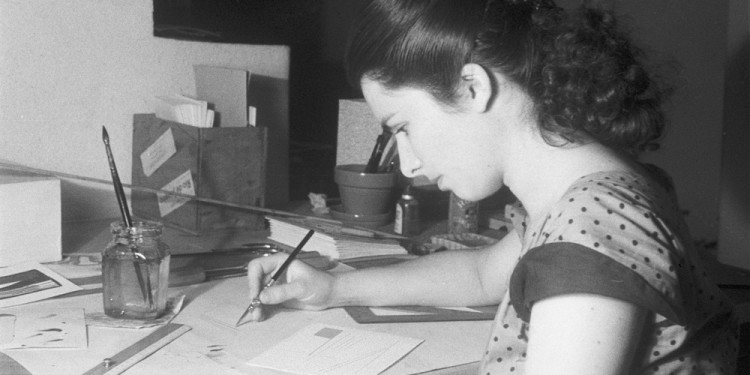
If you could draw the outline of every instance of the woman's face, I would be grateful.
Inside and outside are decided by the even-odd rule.
[[[445,106],[436,101],[433,96],[421,89],[409,88],[388,89],[376,81],[363,78],[362,89],[366,100],[377,119],[385,126],[391,129],[396,138],[402,173],[408,177],[422,175],[439,186],[440,190],[449,190],[465,200],[477,200],[487,197],[502,187],[502,171],[497,155],[497,133],[489,116],[484,113],[477,113],[470,111],[459,111]]]

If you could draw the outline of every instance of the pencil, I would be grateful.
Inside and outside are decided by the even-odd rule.
[[[257,296],[256,296],[245,310],[238,320],[235,326],[238,327],[244,318],[262,303],[259,298],[261,292],[267,288],[272,286],[276,281],[285,271],[311,237],[316,232],[313,230],[309,230],[305,236],[280,267],[273,275],[269,281],[263,286]]]

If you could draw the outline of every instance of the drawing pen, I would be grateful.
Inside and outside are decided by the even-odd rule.
[[[298,254],[315,232],[314,230],[309,230],[306,235],[276,272],[275,272],[271,278],[261,289],[258,294],[239,318],[235,326],[238,327],[244,318],[261,304],[259,297],[263,290],[272,286],[276,281],[285,271]]]

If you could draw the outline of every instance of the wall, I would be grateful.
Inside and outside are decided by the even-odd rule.
[[[289,65],[289,49],[283,46],[256,46],[186,42],[153,37],[152,0],[33,0],[0,0],[0,158],[32,167],[102,179],[110,179],[101,133],[103,125],[107,127],[122,182],[130,182],[132,119],[134,113],[154,112],[151,101],[154,96],[176,93],[194,94],[193,63],[249,69],[253,72],[284,81],[288,87]],[[116,203],[110,186],[63,180],[63,220],[78,220],[118,216]],[[273,131],[281,140],[288,140],[288,102],[282,102],[283,110]],[[285,158],[288,149],[278,150]]]
[[[728,57],[726,63],[725,111],[722,156],[721,185],[720,222],[718,258],[721,262],[750,269],[750,151],[748,147],[750,142],[750,4],[745,0],[731,0],[729,10]]]
[[[278,51],[272,48],[247,46],[243,48],[220,45],[212,47],[196,43],[152,38],[151,0],[68,0],[0,0],[0,157],[36,167],[106,179],[108,174],[100,132],[101,125],[107,125],[123,180],[129,180],[131,123],[131,113],[151,111],[150,99],[157,94],[192,91],[190,60],[242,62],[255,60],[268,76],[285,76],[287,67],[274,64]],[[692,231],[697,239],[716,240],[718,235],[719,182],[727,5],[728,0],[703,1],[699,0],[599,0],[610,4],[618,12],[630,16],[635,38],[659,59],[674,59],[682,65],[677,91],[669,108],[671,124],[662,149],[646,158],[668,170],[673,176]],[[116,214],[115,204],[107,188],[73,195],[70,182],[64,182],[68,219]],[[582,0],[560,0],[561,4],[577,4]]]
[[[597,3],[613,10],[620,16],[621,25],[631,30],[631,35],[638,45],[646,51],[652,61],[667,69],[664,73],[672,75],[676,90],[667,106],[669,125],[661,149],[655,152],[645,154],[644,160],[658,165],[666,170],[674,179],[681,205],[687,213],[686,219],[695,238],[699,240],[716,241],[718,235],[719,173],[720,169],[721,135],[723,108],[724,60],[726,45],[727,0],[704,1],[700,0],[558,0],[559,4],[569,7],[585,2]]]

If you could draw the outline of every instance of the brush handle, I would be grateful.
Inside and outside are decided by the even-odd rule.
[[[102,127],[102,134],[111,174],[113,182],[114,189],[123,220],[127,229],[133,227],[132,218],[129,211],[126,198],[122,184],[119,177],[114,159],[109,142],[108,132],[105,127]],[[153,302],[153,299],[149,273],[147,267],[145,278],[141,270],[140,264],[137,260],[137,254],[136,250],[131,248],[134,257],[133,266],[134,264],[137,279],[144,298],[150,306]]]
[[[124,191],[123,187],[120,181],[109,146],[106,146],[110,167],[110,171],[112,176],[114,189],[123,220],[127,227],[132,227],[132,218],[130,214]]]
[[[384,144],[383,140],[383,136],[381,133],[377,138],[370,157],[366,166],[363,173],[376,173],[378,165]]]
[[[115,193],[124,223],[125,223],[126,227],[132,227],[132,218],[130,214],[126,198],[122,184],[119,177],[114,159],[109,142],[108,134],[105,127],[103,127],[103,139],[107,156]]]

